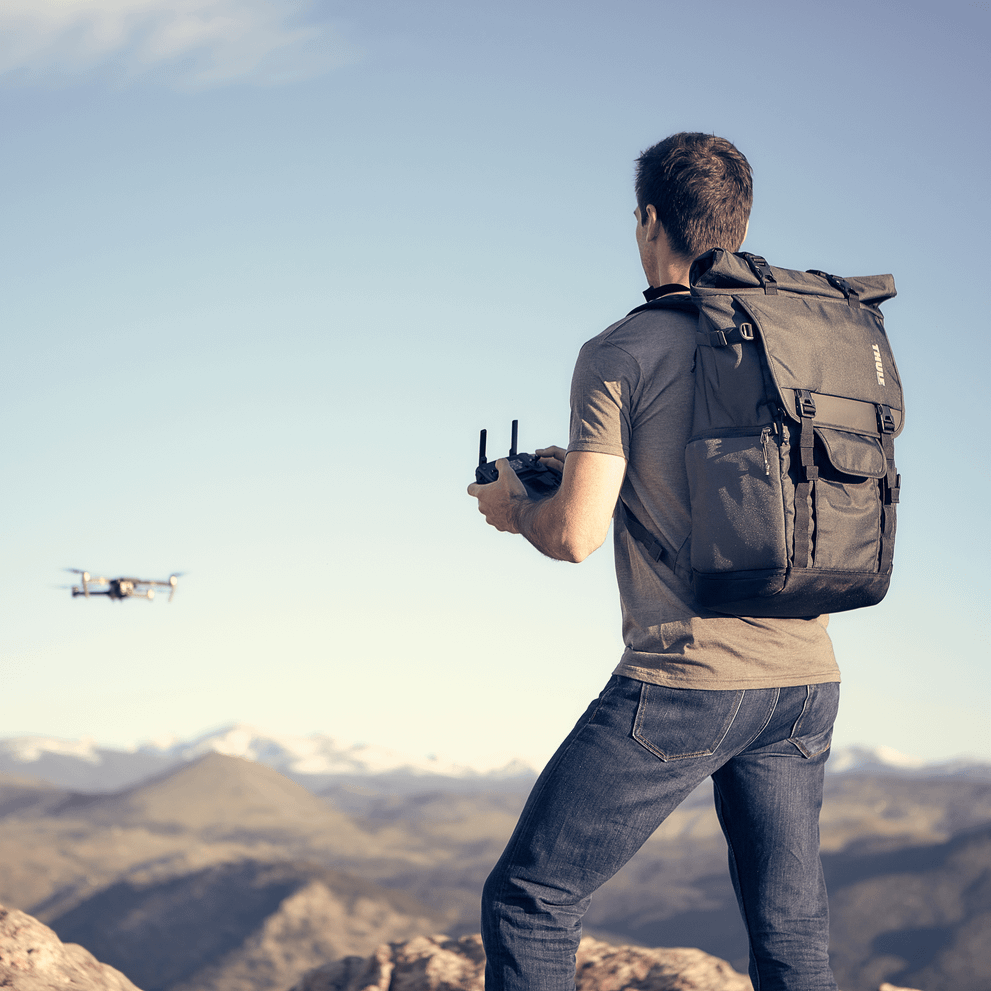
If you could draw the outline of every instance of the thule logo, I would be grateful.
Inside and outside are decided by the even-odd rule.
[[[875,362],[876,375],[879,385],[883,386],[885,385],[884,372],[880,351],[878,345],[872,345]]]

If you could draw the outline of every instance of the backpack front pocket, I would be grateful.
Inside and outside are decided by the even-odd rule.
[[[816,428],[815,459],[819,473],[812,490],[812,567],[817,569],[871,573],[878,570],[882,522],[882,506],[880,480],[885,476],[887,464],[878,439],[836,429]]]

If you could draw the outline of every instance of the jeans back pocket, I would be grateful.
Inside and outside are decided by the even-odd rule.
[[[643,682],[633,732],[634,739],[649,751],[664,761],[712,755],[728,733],[742,703],[745,691],[709,691],[671,688]]]

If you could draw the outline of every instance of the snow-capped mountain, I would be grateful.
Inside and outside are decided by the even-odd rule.
[[[494,783],[535,777],[535,770],[523,760],[512,760],[500,766],[470,765],[432,756],[413,756],[373,745],[344,744],[331,737],[317,734],[302,736],[268,734],[253,727],[237,724],[185,741],[173,739],[153,741],[128,749],[101,747],[91,738],[69,741],[51,737],[33,736],[0,740],[0,773],[43,779],[59,786],[84,791],[109,791],[125,787],[211,752],[250,759],[271,767],[315,789],[335,780],[360,779],[370,782],[387,780],[392,787],[423,785],[426,778],[438,783]]]
[[[251,726],[236,724],[186,742],[177,742],[167,747],[146,745],[140,749],[146,752],[155,752],[186,761],[212,751],[257,761],[280,771],[300,775],[365,776],[401,773],[412,775],[439,775],[447,777],[479,777],[500,778],[534,772],[523,761],[513,761],[501,766],[474,766],[432,756],[413,756],[373,745],[361,744],[342,744],[332,737],[316,734],[305,736],[267,734]]]
[[[827,767],[827,773],[883,773],[922,777],[945,777],[950,776],[979,778],[991,780],[991,763],[963,757],[931,762],[905,754],[886,746],[871,747],[849,746],[833,748]]]
[[[834,773],[869,771],[912,771],[927,767],[925,760],[905,754],[885,746],[873,747],[849,746],[833,748],[827,766],[828,770]]]

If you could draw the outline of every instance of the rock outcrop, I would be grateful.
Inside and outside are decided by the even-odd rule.
[[[305,974],[290,991],[483,991],[484,955],[479,935],[453,939],[443,936],[420,937],[401,943],[383,944],[368,958],[352,956],[320,967]],[[577,957],[577,991],[751,991],[751,981],[724,961],[696,949],[649,949],[627,946],[618,947],[588,937],[582,941]]]
[[[133,983],[117,970],[100,962],[89,952],[77,944],[63,944],[53,931],[25,912],[0,907],[0,987],[12,991],[139,991]]]

